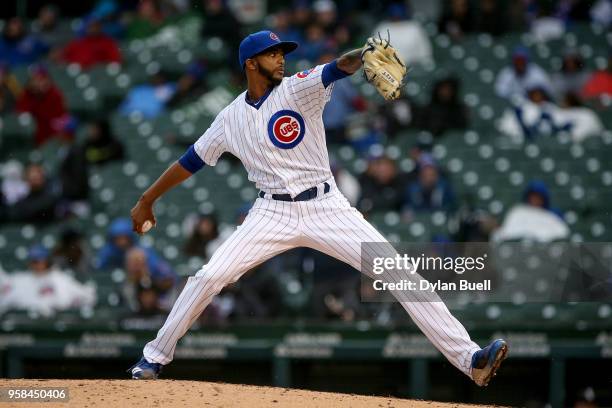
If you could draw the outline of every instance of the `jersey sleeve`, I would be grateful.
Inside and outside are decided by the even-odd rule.
[[[200,138],[193,144],[179,160],[179,163],[186,169],[193,174],[205,165],[214,166],[222,154],[227,151],[226,139],[224,121],[224,110],[216,116],[213,122]]]
[[[298,100],[311,101],[317,102],[321,108],[328,102],[331,96],[334,81],[349,75],[336,68],[338,67],[335,60],[327,64],[318,65],[313,68],[298,73],[290,77],[291,83],[291,90],[293,94]]]

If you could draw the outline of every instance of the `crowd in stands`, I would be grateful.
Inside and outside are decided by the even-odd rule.
[[[328,62],[340,53],[358,46],[354,33],[364,36],[389,32],[392,42],[410,66],[429,66],[435,61],[430,34],[413,15],[422,2],[360,2],[361,13],[351,12],[351,2],[295,0],[289,7],[282,2],[267,13],[264,2],[253,1],[251,7],[231,8],[225,0],[210,0],[193,2],[178,0],[143,0],[136,3],[102,0],[70,27],[63,24],[58,6],[45,5],[31,22],[16,16],[4,22],[0,44],[0,116],[28,113],[35,122],[34,148],[56,143],[57,167],[7,160],[3,163],[0,202],[0,223],[46,224],[90,216],[90,172],[111,162],[128,158],[120,135],[114,135],[107,114],[95,119],[79,117],[67,107],[64,91],[54,81],[49,66],[77,64],[83,71],[108,64],[124,64],[122,41],[150,38],[188,12],[202,16],[201,38],[220,37],[231,52],[228,66],[239,89],[245,85],[234,55],[248,25],[265,15],[265,23],[284,40],[299,41],[300,47],[287,59],[310,65]],[[473,113],[463,100],[462,79],[451,73],[432,75],[432,87],[426,102],[420,103],[405,95],[396,101],[381,103],[364,97],[349,77],[338,81],[323,114],[329,145],[350,145],[366,159],[365,171],[356,175],[334,160],[331,166],[342,193],[366,216],[387,211],[397,212],[408,224],[414,215],[440,212],[459,215],[465,208],[445,168],[436,161],[432,151],[437,142],[453,131],[470,129]],[[167,312],[182,284],[173,266],[149,246],[140,243],[128,219],[116,218],[109,226],[105,245],[95,255],[87,244],[86,230],[65,229],[53,249],[38,244],[30,248],[25,273],[0,273],[0,310],[23,309],[45,314],[74,307],[94,307],[96,300],[95,287],[84,283],[91,275],[123,270],[126,275],[121,290],[124,305],[137,314],[148,316]],[[567,49],[557,72],[550,72],[535,63],[527,48],[519,46],[512,51],[507,66],[498,71],[492,88],[500,100],[507,100],[507,110],[498,121],[498,131],[522,142],[565,131],[577,142],[604,130],[599,115],[609,109],[612,96],[612,53],[605,68],[589,71],[579,50]],[[294,251],[262,265],[222,292],[200,318],[205,322],[223,323],[234,318],[278,316],[287,313],[280,300],[291,295],[278,279],[288,270],[313,271],[312,316],[348,321],[372,316],[384,323],[396,315],[391,305],[360,304],[358,293],[360,277],[343,264],[310,250]],[[437,30],[458,45],[472,34],[485,33],[498,38],[508,32],[528,31],[541,43],[558,39],[578,21],[594,21],[608,29],[612,23],[612,7],[607,0],[559,2],[528,0],[519,2],[451,0],[427,2],[430,21],[437,21]],[[479,209],[464,216],[458,233],[446,240],[485,241],[527,237],[543,241],[565,238],[571,233],[546,184],[537,180],[526,180],[524,194],[501,220]],[[211,73],[205,56],[197,56],[177,79],[160,70],[151,74],[148,83],[133,84],[115,110],[121,114],[141,113],[147,120],[196,100],[209,89],[206,80]],[[248,214],[249,205],[244,206],[230,225],[213,213],[187,215],[181,255],[206,261]],[[405,129],[425,130],[425,140],[415,140],[407,155],[415,165],[409,170],[399,168],[397,160],[371,147],[401,137]],[[362,34],[360,19],[369,17],[381,23],[372,30]],[[27,82],[21,84],[14,71],[29,66]],[[293,283],[308,287],[308,282],[299,279]],[[80,129],[85,137],[75,137]]]
[[[28,270],[24,272],[19,272],[7,274],[0,270],[0,312],[13,309],[24,310],[46,316],[50,316],[59,311],[77,308],[92,308],[96,302],[96,294],[95,287],[89,284],[82,284],[71,275],[57,268],[52,261],[52,254],[43,245],[36,245],[30,248],[28,256]]]

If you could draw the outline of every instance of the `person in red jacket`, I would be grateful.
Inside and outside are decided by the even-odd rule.
[[[17,111],[30,113],[34,118],[36,122],[35,143],[37,147],[53,137],[70,137],[64,131],[66,121],[69,117],[65,104],[63,95],[53,82],[47,71],[44,67],[38,66],[33,69],[27,85],[17,102],[16,107]]]
[[[61,54],[61,60],[67,63],[78,63],[83,69],[87,69],[97,64],[101,64],[114,62],[121,63],[121,54],[117,42],[111,37],[103,33],[101,22],[95,19],[91,19],[87,24],[85,34],[83,37],[75,39],[68,44],[63,50]]]
[[[608,95],[612,96],[612,54],[609,54],[607,69],[596,71],[591,76],[586,82],[582,89],[582,97],[585,99],[589,99],[596,98],[603,95]]]

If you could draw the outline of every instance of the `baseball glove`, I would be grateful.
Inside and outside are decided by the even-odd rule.
[[[383,40],[379,33],[379,38],[375,38],[369,37],[361,53],[361,58],[366,80],[373,85],[382,96],[387,100],[395,99],[399,97],[403,79],[407,71],[406,67],[396,51],[390,44],[390,39]]]

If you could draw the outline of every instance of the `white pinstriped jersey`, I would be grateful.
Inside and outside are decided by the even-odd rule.
[[[318,65],[312,69],[287,77],[256,103],[251,104],[246,101],[246,90],[221,111],[210,126],[194,145],[195,151],[206,165],[214,166],[222,153],[229,152],[240,159],[247,171],[249,180],[255,183],[257,188],[269,193],[288,193],[294,196],[305,190],[332,178],[326,144],[322,113],[325,103],[330,99],[333,83],[325,87],[321,77],[324,65]]]
[[[332,73],[335,65],[320,66],[285,79],[255,103],[247,102],[243,93],[219,114],[210,127],[179,161],[190,173],[199,170],[204,164],[215,165],[222,152],[230,152],[240,159],[258,188],[268,193],[288,193],[295,197],[300,192],[329,180],[329,191],[298,204],[266,196],[257,198],[244,221],[194,276],[190,276],[165,323],[155,338],[144,347],[143,354],[147,361],[167,365],[174,357],[177,343],[215,296],[227,284],[237,281],[245,272],[276,255],[296,247],[309,247],[326,253],[368,274],[362,267],[362,242],[382,243],[383,255],[391,256],[396,252],[385,239],[346,199],[336,188],[329,165],[322,116],[323,105],[329,100],[334,78],[343,77],[341,72]],[[423,299],[422,293],[410,291],[392,293],[423,332],[451,363],[471,377],[471,360],[478,346],[435,293]],[[403,276],[390,271],[396,283]]]

